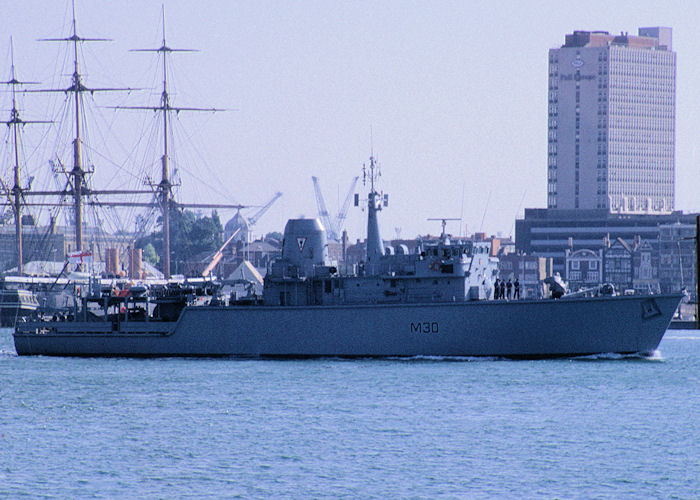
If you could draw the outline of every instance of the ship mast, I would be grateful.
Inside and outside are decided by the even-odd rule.
[[[162,14],[162,46],[156,49],[134,49],[133,52],[155,52],[162,55],[162,92],[159,106],[150,107],[144,106],[122,106],[121,109],[146,109],[161,112],[163,120],[163,154],[161,158],[161,180],[156,187],[159,202],[162,214],[163,228],[163,252],[161,257],[163,262],[163,271],[166,279],[170,278],[170,210],[172,202],[172,184],[170,179],[169,158],[169,129],[170,113],[184,111],[204,111],[215,112],[224,110],[215,108],[173,107],[170,103],[170,98],[168,90],[168,55],[175,52],[196,52],[196,49],[175,49],[167,46],[166,39],[164,8]]]
[[[370,191],[368,197],[367,245],[367,263],[371,272],[384,252],[383,242],[380,236],[377,214],[382,208],[382,195],[375,189],[375,181],[380,175],[379,167],[373,154],[370,155],[369,172],[363,164],[363,183],[367,183],[367,177],[369,177]]]
[[[75,103],[75,137],[73,141],[74,163],[71,175],[73,182],[73,190],[75,217],[75,232],[76,250],[82,251],[83,245],[82,218],[82,189],[84,184],[85,174],[82,164],[81,131],[81,93],[84,87],[81,80],[79,69],[77,44],[78,40],[76,29],[76,23],[74,11],[72,20],[73,30],[74,70],[72,78],[72,86],[70,90],[75,94],[74,105]]]
[[[19,85],[34,84],[38,82],[24,82],[17,80],[15,72],[13,42],[11,37],[10,43],[11,45],[11,61],[10,80],[1,83],[11,86],[12,100],[12,107],[10,116],[10,120],[2,122],[12,128],[12,135],[14,159],[13,174],[14,172],[14,184],[11,190],[3,185],[4,190],[8,197],[13,209],[15,228],[17,271],[19,275],[23,275],[23,242],[22,219],[21,210],[24,190],[21,186],[19,155],[19,126],[28,123],[51,123],[48,121],[25,121],[21,119],[17,106],[16,92]]]
[[[105,38],[85,38],[77,35],[77,31],[74,0],[72,4],[72,36],[64,38],[54,38],[40,39],[40,41],[52,41],[69,42],[73,44],[73,63],[74,69],[71,81],[71,86],[66,89],[44,89],[40,92],[62,92],[74,94],[75,129],[75,136],[73,140],[73,166],[71,171],[66,173],[69,175],[72,192],[74,212],[76,251],[83,251],[83,198],[87,193],[87,187],[85,183],[86,175],[92,172],[84,170],[82,155],[82,126],[81,122],[82,110],[82,94],[86,92],[93,93],[97,91],[132,90],[127,88],[122,89],[112,88],[88,88],[83,83],[79,68],[78,43],[97,41],[112,41]]]
[[[89,187],[86,182],[86,176],[92,172],[84,168],[82,155],[83,107],[82,94],[86,92],[93,93],[97,91],[130,91],[135,89],[129,88],[87,88],[83,82],[78,61],[78,44],[83,42],[102,41],[111,41],[106,38],[85,38],[78,35],[75,11],[75,5],[73,0],[72,9],[72,35],[65,38],[47,38],[39,41],[50,41],[71,42],[73,46],[73,73],[70,86],[66,89],[36,89],[27,92],[61,92],[74,94],[75,132],[73,143],[73,168],[69,171],[63,171],[69,179],[65,189],[54,191],[22,190],[16,176],[15,188],[11,193],[16,195],[13,203],[9,189],[2,186],[8,197],[8,201],[1,204],[15,206],[15,220],[20,220],[17,201],[29,196],[58,196],[61,200],[54,202],[22,202],[26,206],[46,206],[59,207],[68,206],[62,202],[65,196],[71,196],[75,219],[75,232],[76,250],[83,251],[83,209],[84,205],[100,207],[154,207],[154,202],[124,201],[105,201],[95,198],[100,195],[154,195],[154,190],[96,190]],[[142,51],[163,53],[163,88],[160,105],[155,107],[115,106],[122,109],[148,109],[162,112],[164,119],[164,150],[162,158],[162,178],[155,191],[163,214],[165,240],[163,255],[165,277],[170,277],[169,263],[170,259],[169,208],[172,204],[171,182],[169,172],[169,147],[168,140],[171,112],[190,111],[222,111],[218,109],[172,107],[169,102],[168,85],[167,54],[174,52],[188,52],[194,50],[186,49],[170,49],[165,42],[165,19],[163,14],[163,45],[157,49],[143,49]],[[189,208],[220,208],[237,209],[248,208],[248,205],[234,204],[190,203],[177,205]],[[32,123],[52,123],[17,121],[17,124]],[[13,113],[13,120],[20,118]],[[17,225],[21,235],[21,223]],[[94,199],[85,199],[89,196]]]

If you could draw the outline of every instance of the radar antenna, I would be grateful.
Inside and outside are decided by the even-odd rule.
[[[441,221],[442,231],[441,235],[441,239],[442,239],[446,238],[447,234],[446,233],[446,227],[447,221],[459,221],[462,219],[460,218],[455,218],[439,217],[437,218],[427,218],[428,221]]]

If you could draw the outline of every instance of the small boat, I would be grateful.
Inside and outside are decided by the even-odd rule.
[[[39,306],[36,294],[33,291],[19,288],[10,288],[2,287],[0,290],[0,326],[5,327],[14,327],[18,320],[23,320],[35,314]]]

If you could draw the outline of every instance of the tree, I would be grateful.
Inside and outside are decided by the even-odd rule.
[[[281,244],[281,243],[283,239],[283,234],[279,232],[270,232],[266,234],[264,238],[266,241],[273,240]]]
[[[187,261],[197,254],[207,251],[214,253],[222,244],[223,227],[217,212],[213,211],[211,216],[198,216],[190,210],[183,210],[174,205],[170,208],[170,234],[171,274],[175,268],[176,261]],[[160,261],[157,257],[162,254],[163,245],[162,216],[158,219],[161,229],[137,240],[134,246],[144,249],[144,257],[148,262],[155,263],[148,259],[146,249],[150,246],[156,257],[156,263]]]
[[[142,256],[145,261],[152,265],[156,266],[159,262],[160,259],[154,248],[153,244],[147,243],[143,249]]]

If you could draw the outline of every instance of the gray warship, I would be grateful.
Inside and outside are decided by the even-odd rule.
[[[224,300],[217,296],[214,282],[196,287],[174,284],[155,290],[138,287],[118,292],[92,287],[83,297],[76,297],[74,312],[66,317],[17,322],[13,338],[18,355],[159,357],[170,356],[293,357],[347,357],[490,356],[512,358],[568,357],[604,353],[652,353],[658,346],[683,295],[679,294],[620,296],[600,294],[594,297],[564,296],[558,299],[516,300],[492,300],[497,267],[487,242],[451,241],[444,231],[438,242],[420,247],[411,254],[404,248],[384,248],[377,220],[385,199],[375,186],[376,163],[370,156],[368,178],[366,260],[351,270],[340,270],[328,261],[325,229],[318,219],[290,219],[285,228],[282,257],[270,263],[261,296],[252,295]],[[200,305],[202,297],[210,297],[205,305]]]

